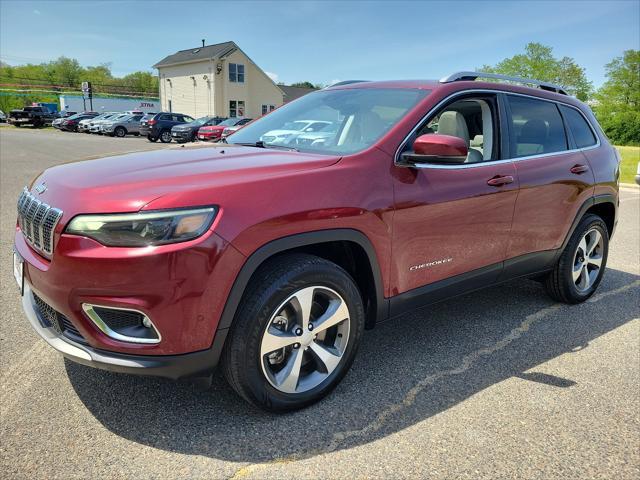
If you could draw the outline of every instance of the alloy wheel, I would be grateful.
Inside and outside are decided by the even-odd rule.
[[[270,319],[263,334],[260,350],[260,361],[263,373],[270,384],[279,391],[286,393],[300,393],[308,391],[316,387],[326,380],[337,367],[343,357],[349,340],[350,316],[347,304],[337,292],[324,286],[310,286],[297,291],[280,305]]]
[[[581,293],[587,292],[599,276],[603,260],[604,244],[602,235],[598,229],[592,228],[583,236],[579,243],[574,256],[572,275],[573,280],[577,290]]]

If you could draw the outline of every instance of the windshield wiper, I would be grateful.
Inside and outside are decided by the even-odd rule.
[[[234,143],[237,145],[247,146],[261,148],[270,148],[298,152],[299,150],[295,148],[291,147],[273,144],[266,143],[260,140],[252,144],[248,142],[246,143]]]

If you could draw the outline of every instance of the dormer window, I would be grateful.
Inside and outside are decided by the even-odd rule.
[[[239,64],[229,63],[229,81],[235,83],[244,83],[245,79],[245,67],[243,64]]]

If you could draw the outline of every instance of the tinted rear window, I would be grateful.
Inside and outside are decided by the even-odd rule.
[[[592,130],[581,113],[574,109],[566,106],[562,106],[560,107],[578,148],[583,148],[595,145],[597,142]]]
[[[518,157],[545,154],[567,150],[567,140],[562,119],[555,103],[541,100],[509,95],[509,103],[511,112],[512,142],[513,156]]]

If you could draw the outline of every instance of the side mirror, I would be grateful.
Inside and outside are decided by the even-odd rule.
[[[418,137],[413,144],[413,151],[402,154],[403,161],[409,166],[417,164],[431,163],[444,164],[460,164],[465,162],[468,154],[468,147],[465,141],[458,137],[448,135],[436,134],[426,134]]]

